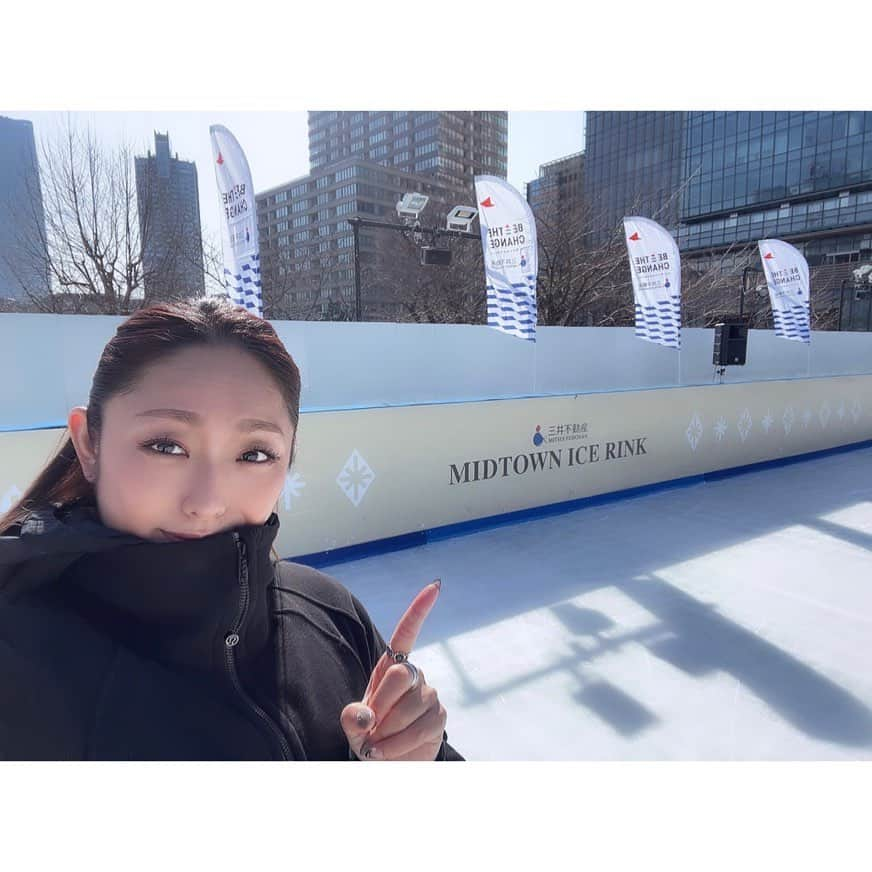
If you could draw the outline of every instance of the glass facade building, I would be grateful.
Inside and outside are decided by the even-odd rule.
[[[811,243],[804,247],[810,264],[858,260],[872,252],[872,112],[687,112],[683,166],[684,188],[678,241],[682,250],[717,249],[770,236]]]
[[[590,211],[596,238],[606,239],[624,216],[634,214],[654,219],[667,226],[677,225],[679,205],[677,195],[682,183],[682,150],[685,112],[587,112],[586,119],[584,194]]]
[[[632,210],[657,220],[673,232],[683,253],[701,256],[755,243],[761,238],[776,237],[798,245],[811,266],[872,259],[872,113],[856,111],[792,112],[588,112],[585,181],[585,194],[596,207],[601,236]]]
[[[45,220],[33,126],[31,122],[0,116],[0,297],[17,300],[25,299],[27,292],[42,294],[49,289],[48,263],[45,244],[46,234]]]

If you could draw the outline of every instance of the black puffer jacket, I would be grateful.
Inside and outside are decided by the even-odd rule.
[[[349,759],[349,748],[338,718],[344,706],[362,698],[371,671],[386,646],[361,605],[340,583],[309,567],[271,560],[270,550],[280,525],[275,514],[262,526],[249,526],[186,542],[154,543],[104,527],[92,505],[34,512],[14,534],[0,537],[0,760],[178,760]],[[462,759],[445,741],[439,759]]]

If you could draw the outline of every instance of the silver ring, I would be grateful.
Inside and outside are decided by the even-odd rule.
[[[409,669],[412,675],[412,679],[411,690],[417,686],[419,678],[419,670],[414,664],[407,660],[402,661],[403,665]]]
[[[386,652],[391,659],[396,663],[402,663],[408,661],[408,653],[401,652],[395,651],[388,645],[386,647]]]

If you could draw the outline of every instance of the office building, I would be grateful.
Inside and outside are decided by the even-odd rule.
[[[747,112],[587,112],[585,195],[595,212],[597,238],[604,239],[619,220],[631,212],[656,219],[674,234],[684,259],[704,263],[748,263],[748,253],[763,238],[779,238],[799,247],[812,269],[812,299],[818,303],[835,294],[857,264],[872,260],[872,112],[852,111]]]
[[[309,138],[310,166],[313,171],[350,158],[374,162],[401,171],[431,177],[441,185],[472,189],[474,175],[490,174],[505,178],[507,169],[507,112],[473,111],[426,111],[356,112],[318,111],[309,113]]]
[[[331,313],[352,311],[354,300],[353,231],[347,219],[353,215],[399,224],[395,206],[404,193],[419,192],[431,198],[420,220],[425,227],[444,227],[446,214],[455,205],[474,205],[473,176],[483,174],[506,176],[507,112],[403,112],[309,112],[310,174],[256,194],[265,303],[285,317],[304,318],[331,317]],[[390,231],[362,227],[360,231],[361,283],[364,319],[391,320],[400,314],[396,299],[388,290],[392,268],[390,253],[401,241]]]
[[[49,277],[46,247],[46,228],[33,126],[31,122],[0,116],[0,297],[9,300],[27,300],[28,294],[43,295],[49,291]]]
[[[356,216],[399,224],[395,206],[403,194],[414,190],[431,198],[420,218],[424,226],[444,225],[445,216],[452,206],[463,204],[464,192],[438,184],[433,177],[391,170],[370,161],[347,159],[256,195],[258,222],[265,301],[285,317],[305,319],[327,317],[332,312],[352,312],[354,300],[353,230],[347,219]],[[359,236],[360,261],[364,276],[362,287],[365,320],[391,320],[397,313],[396,303],[385,294],[385,284],[377,279],[378,270],[368,270],[379,260],[387,270],[391,266],[377,255],[400,242],[392,231],[362,227]]]
[[[205,286],[197,172],[194,162],[181,160],[171,153],[169,135],[155,132],[155,152],[135,159],[135,167],[140,229],[143,246],[144,288],[146,301],[201,296],[205,291]]]
[[[560,216],[580,213],[583,200],[584,154],[580,152],[554,160],[540,166],[538,178],[527,183],[527,200],[534,214],[546,216],[551,215]]]

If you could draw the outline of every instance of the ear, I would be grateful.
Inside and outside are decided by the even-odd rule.
[[[79,406],[72,409],[69,414],[67,423],[75,450],[85,477],[88,481],[93,483],[96,479],[97,455],[96,448],[90,437],[87,425],[87,408]]]

